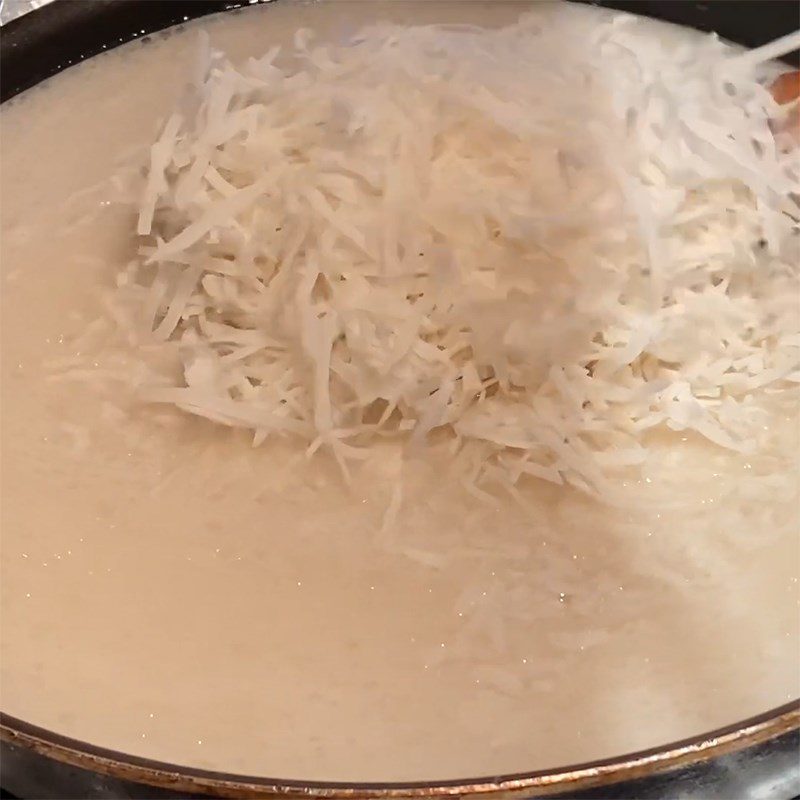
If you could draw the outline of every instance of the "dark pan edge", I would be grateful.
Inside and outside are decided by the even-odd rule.
[[[24,747],[56,761],[124,780],[171,790],[219,796],[284,797],[327,797],[345,800],[355,798],[438,797],[454,795],[464,798],[494,792],[497,797],[513,797],[523,793],[527,796],[551,796],[566,791],[573,797],[577,791],[647,778],[688,767],[695,767],[755,746],[788,736],[793,753],[800,741],[800,704],[798,700],[741,722],[664,746],[593,762],[525,773],[460,779],[417,782],[357,783],[304,781],[238,775],[186,767],[125,754],[67,737],[0,713],[0,740],[8,744]]]
[[[119,45],[192,19],[249,5],[251,0],[92,0],[60,0],[7,23],[0,32],[0,103],[70,66]],[[722,37],[754,48],[800,26],[797,5],[790,0],[738,0],[734,3],[715,0],[704,2],[644,0],[572,0],[616,9],[686,25],[705,31],[715,31]],[[800,51],[784,57],[787,63],[800,66]],[[261,3],[271,0],[252,0]]]

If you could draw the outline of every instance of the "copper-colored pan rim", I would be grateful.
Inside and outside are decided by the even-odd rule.
[[[400,783],[338,783],[275,779],[216,772],[171,764],[125,754],[66,737],[0,712],[0,740],[29,749],[58,761],[120,779],[172,790],[228,797],[320,797],[348,800],[353,798],[441,797],[456,796],[466,798],[492,793],[495,798],[511,798],[524,792],[528,796],[546,796],[553,793],[575,791],[639,778],[736,752],[800,728],[800,699],[750,719],[695,737],[661,747],[600,761],[527,773],[453,780]]]

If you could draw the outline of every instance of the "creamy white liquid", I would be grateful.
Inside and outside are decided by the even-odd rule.
[[[749,476],[760,467],[679,435],[664,442],[684,511],[635,519],[548,484],[527,489],[525,510],[509,500],[490,508],[464,494],[442,465],[418,463],[404,470],[405,497],[393,548],[378,537],[397,462],[393,453],[377,454],[366,478],[350,491],[324,459],[306,464],[290,444],[250,448],[248,440],[210,423],[108,397],[98,382],[64,380],[64,366],[77,352],[76,338],[102,313],[99,295],[135,249],[133,212],[113,204],[109,176],[144,153],[189,74],[197,33],[187,30],[122,49],[73,68],[2,108],[2,708],[11,714],[95,744],[158,759],[233,772],[294,778],[373,781],[448,778],[538,769],[656,746],[764,711],[798,696],[798,507],[791,499],[748,494]],[[214,45],[239,58],[258,54],[307,25],[325,38],[350,33],[367,19],[509,23],[523,10],[518,2],[312,4],[282,3],[203,21]],[[781,412],[772,420],[776,436],[797,436],[796,421]],[[661,489],[657,480],[630,489],[640,494]]]

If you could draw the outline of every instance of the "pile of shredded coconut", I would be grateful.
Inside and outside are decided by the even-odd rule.
[[[293,53],[270,52],[237,68],[207,46],[185,101],[166,122],[152,150],[138,213],[139,256],[118,279],[113,312],[152,364],[139,388],[142,397],[253,432],[255,444],[286,435],[331,451],[346,472],[379,440],[452,448],[465,485],[477,493],[531,476],[610,497],[618,479],[643,469],[651,432],[692,430],[722,448],[749,454],[759,449],[772,397],[793,398],[800,380],[800,281],[798,273],[800,162],[780,124],[796,105],[778,106],[766,88],[776,68],[767,61],[798,46],[798,36],[744,55],[711,36],[668,45],[641,31],[636,18],[625,15],[585,29],[537,14],[506,28],[374,25],[343,44],[315,45],[311,32],[298,31]]]

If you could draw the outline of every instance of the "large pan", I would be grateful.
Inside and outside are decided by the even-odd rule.
[[[521,774],[404,784],[339,784],[281,780],[276,778],[222,774],[143,759],[58,735],[7,715],[0,714],[0,782],[4,790],[25,798],[195,797],[324,797],[328,798],[469,797],[674,798],[788,800],[800,794],[800,700],[719,730],[654,749],[602,761]],[[211,0],[60,0],[5,25],[0,34],[0,94],[3,101],[79,61],[134,38],[211,13],[231,12],[248,3]],[[796,29],[800,23],[797,4],[791,0],[714,0],[704,3],[674,0],[599,3],[705,30],[715,30],[724,38],[753,47]]]

